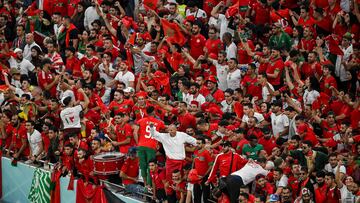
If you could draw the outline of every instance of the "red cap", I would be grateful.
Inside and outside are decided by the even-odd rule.
[[[199,102],[195,100],[191,101],[191,104],[195,104],[198,108],[199,106]]]
[[[146,98],[147,97],[147,93],[143,91],[141,91],[137,93],[136,96],[138,97],[142,97]]]
[[[217,83],[217,80],[215,76],[211,75],[210,75],[207,80],[208,81],[215,83]]]
[[[195,22],[195,17],[192,15],[188,16],[187,16],[185,20],[191,22]]]

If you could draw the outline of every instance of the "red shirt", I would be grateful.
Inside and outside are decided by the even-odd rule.
[[[157,141],[151,137],[150,132],[150,123],[153,123],[157,131],[160,131],[164,129],[165,127],[164,122],[153,117],[149,117],[151,116],[138,120],[136,123],[139,125],[138,138],[138,146],[141,146],[150,148],[156,150],[157,145]]]
[[[238,142],[238,143],[236,147],[236,151],[238,154],[242,154],[242,150],[244,145],[249,143],[249,141],[244,138],[242,139]]]
[[[239,43],[237,47],[238,53],[238,58],[239,64],[248,64],[252,62],[252,58],[247,52],[244,48],[242,44],[243,43]],[[247,40],[248,45],[251,50],[253,51],[255,48],[255,47],[252,41],[251,40]]]
[[[262,88],[260,84],[258,82],[256,75],[252,79],[252,75],[247,74],[247,75],[243,76],[245,77],[241,80],[241,85],[246,88],[246,94],[249,94],[253,96],[253,97],[257,96],[260,99],[262,99],[262,93],[261,95],[262,89]]]
[[[206,39],[203,35],[199,34],[191,36],[190,43],[190,54],[195,60],[201,55],[203,55],[203,49],[205,45],[206,41]]]
[[[14,145],[16,153],[18,151],[19,151],[22,145],[22,141],[25,140],[28,142],[27,135],[27,131],[25,127],[25,124],[20,124],[20,126],[19,128],[15,128],[13,129],[12,142]],[[29,144],[22,153],[23,156],[29,156],[30,154]]]
[[[177,120],[179,124],[178,130],[182,132],[185,132],[187,128],[191,127],[195,129],[196,127],[196,119],[193,115],[188,112],[182,115],[179,114],[178,109],[174,108],[171,113],[177,116]]]
[[[301,26],[308,26],[312,27],[315,23],[314,19],[311,17],[310,17],[305,21],[301,16],[298,21],[298,25]]]
[[[44,151],[47,152],[48,152],[48,149],[50,145],[50,140],[48,135],[42,132],[41,134],[42,138],[43,145],[44,147]]]
[[[46,72],[42,70],[38,72],[38,81],[39,87],[43,90],[45,90],[45,85],[48,85],[52,83],[55,79],[52,75],[51,73]],[[55,97],[57,92],[56,87],[57,89],[57,85],[53,85],[49,91],[52,97]]]
[[[62,165],[66,167],[68,171],[69,170],[72,170],[74,165],[74,156],[72,155],[69,156],[64,154],[61,157],[61,159]]]
[[[194,166],[193,168],[197,170],[199,176],[205,176],[207,171],[208,171],[209,167],[211,167],[212,163],[213,163],[213,159],[210,152],[207,150],[205,149],[201,151],[200,150],[196,150],[194,153]]]
[[[206,49],[207,48],[209,56],[212,53],[216,55],[216,56],[218,55],[219,51],[223,49],[223,45],[220,39],[214,39],[216,40],[208,39],[205,44]]]
[[[267,153],[267,154],[271,154],[272,153],[272,149],[276,147],[277,146],[276,141],[274,137],[269,138],[271,139],[266,139],[263,137],[259,139],[258,143],[262,145],[263,145],[264,149]]]
[[[316,45],[316,41],[313,39],[305,39],[303,38],[298,45],[298,46],[299,49],[303,49],[307,51],[308,52],[312,51]]]
[[[325,77],[321,80],[320,87],[321,91],[325,93],[330,96],[332,95],[332,91],[328,88],[331,86],[334,86],[332,87],[337,88],[337,84],[336,79],[332,76],[327,76],[329,77]]]
[[[8,124],[6,124],[5,128],[5,132],[7,136],[7,138],[1,142],[5,143],[4,148],[7,149],[8,149],[8,148],[10,145],[12,141],[13,134],[15,129],[14,128],[9,122]]]
[[[216,179],[216,174],[219,169],[220,175],[220,177],[225,177],[229,175],[229,174],[242,168],[247,162],[247,160],[241,157],[241,156],[236,153],[233,154],[233,161],[231,171],[230,168],[232,156],[232,151],[230,151],[226,153],[222,153],[216,156],[215,160],[214,165],[211,171],[207,182],[212,182]]]
[[[83,160],[80,162],[78,159],[75,163],[75,166],[79,173],[81,173],[84,177],[87,182],[91,176],[90,173],[93,172],[94,168],[94,164],[92,159],[88,158]]]
[[[283,20],[284,18],[288,21],[290,21],[290,18],[289,9],[285,8],[287,9],[280,9],[276,11],[277,10],[272,10],[270,14],[271,20],[273,23],[278,22],[280,21],[278,20]]]
[[[265,5],[258,2],[252,6],[254,11],[255,11],[255,15],[254,24],[258,25],[262,25],[266,24],[270,22],[270,9],[271,7]]]
[[[282,72],[284,68],[284,64],[282,60],[283,59],[278,59],[275,61],[271,61],[268,65],[266,72],[268,74],[274,74],[275,70],[278,70],[279,72],[278,76],[275,78],[268,78],[268,82],[273,85],[278,86],[276,85],[280,85],[281,81]]]
[[[109,104],[108,108],[109,110],[114,112],[115,116],[116,115],[121,112],[124,113],[130,113],[133,105],[133,102],[130,100],[124,100],[120,103],[116,102],[118,101],[113,101]]]
[[[306,62],[301,66],[301,75],[305,78],[312,76],[316,73],[319,77],[320,76],[322,75],[322,71],[321,66],[318,62],[312,63],[314,64],[310,64]]]
[[[212,94],[213,98],[217,101],[216,102],[220,103],[221,102],[225,99],[224,92],[222,90],[218,89],[215,89],[217,90],[213,93]],[[203,94],[204,98],[205,97],[211,93],[209,90],[210,89],[204,88],[201,94]]]
[[[293,198],[297,198],[297,194],[299,193],[299,180],[293,176],[290,176],[288,179],[288,184],[290,188],[291,186],[292,190],[292,194]]]
[[[155,185],[155,188],[158,189],[162,189],[164,188],[164,184],[163,184],[162,180],[165,180],[166,179],[166,175],[165,170],[159,168],[154,172],[150,171],[150,176],[152,180]]]
[[[75,57],[69,58],[66,59],[66,63],[65,70],[68,71],[72,71],[72,75],[76,77],[82,77],[81,66],[81,64],[79,60],[74,56]]]
[[[135,119],[135,120],[139,120],[143,118],[147,117],[147,115],[146,111],[147,105],[145,107],[141,107],[137,104],[135,104],[132,108],[132,112],[134,113]]]
[[[340,189],[337,187],[333,188],[327,188],[326,199],[326,203],[340,203],[341,201],[340,202],[341,196]]]
[[[137,178],[138,177],[139,169],[139,160],[138,158],[130,159],[132,158],[127,158],[122,166],[121,171],[122,172],[126,174],[128,176],[133,178]],[[122,183],[125,185],[131,184],[135,184],[136,182],[132,180],[128,179],[122,179]]]
[[[124,154],[127,154],[130,147],[134,145],[133,138],[133,132],[132,128],[130,124],[127,123],[122,126],[120,125],[116,125],[116,128],[117,142],[122,142],[129,138],[130,138],[130,143],[127,143],[129,144],[119,146],[119,151]]]
[[[71,17],[74,13],[76,9],[78,3],[80,3],[80,0],[73,0],[68,2],[70,3],[67,5],[67,16],[70,16]]]

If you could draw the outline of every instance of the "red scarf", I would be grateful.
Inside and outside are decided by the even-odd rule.
[[[71,24],[70,25],[68,29],[67,27],[65,42],[66,47],[69,47],[70,39],[70,33],[72,30],[77,29],[75,25]]]

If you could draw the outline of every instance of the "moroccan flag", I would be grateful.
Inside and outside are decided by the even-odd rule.
[[[29,195],[28,196],[28,200],[32,203],[50,203],[50,192],[51,176],[51,172],[47,171],[37,168],[34,173],[34,174]]]
[[[143,3],[145,8],[147,9],[156,10],[157,6],[158,0],[144,0]]]
[[[232,17],[233,16],[239,12],[239,1],[236,2],[236,3],[228,8],[225,13],[226,18]]]
[[[86,186],[81,178],[77,182],[76,201],[76,203],[87,203],[91,202],[96,203],[108,203],[108,202],[105,195],[103,190],[103,186],[96,186],[90,183],[89,182]]]
[[[186,42],[186,39],[182,32],[181,31],[179,26],[175,23],[171,23],[165,19],[161,19],[161,23],[164,31],[165,36],[169,37],[166,39],[171,43],[175,43],[181,45],[179,46],[183,46]]]
[[[332,37],[334,36],[329,35],[331,36],[329,36],[325,38],[328,42],[329,46],[329,51],[331,54],[338,55],[344,55],[343,51],[341,49],[338,44],[340,44]]]

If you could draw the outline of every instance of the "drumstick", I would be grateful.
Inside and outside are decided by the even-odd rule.
[[[103,135],[112,142],[113,141],[107,134]]]

